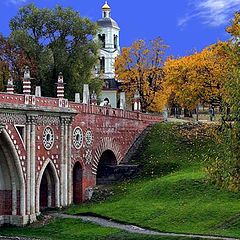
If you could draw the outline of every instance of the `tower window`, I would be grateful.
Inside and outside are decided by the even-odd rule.
[[[101,57],[100,60],[100,71],[101,73],[105,73],[105,57]]]
[[[105,48],[105,34],[98,34],[98,38],[101,44],[102,48]]]
[[[114,35],[114,48],[117,49],[118,43],[118,36],[116,35]]]

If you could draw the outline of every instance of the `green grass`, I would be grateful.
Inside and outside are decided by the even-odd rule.
[[[48,240],[74,240],[78,239],[97,240],[133,240],[137,239],[142,240],[184,240],[190,238],[180,237],[163,237],[153,236],[134,234],[127,233],[120,230],[115,229],[111,228],[105,228],[89,223],[85,223],[80,220],[72,219],[57,219],[44,226],[40,227],[40,226],[36,227],[30,226],[22,228],[18,227],[8,227],[0,228],[0,235],[11,236],[31,237],[34,238]]]
[[[141,226],[168,232],[212,234],[240,237],[240,193],[231,193],[225,190],[220,190],[206,181],[206,176],[204,170],[206,159],[209,161],[217,155],[221,154],[221,150],[209,137],[195,136],[186,137],[188,134],[183,135],[179,134],[179,127],[168,124],[162,124],[155,127],[150,135],[144,145],[147,146],[136,161],[144,166],[144,170],[140,178],[134,181],[116,185],[111,188],[114,194],[105,201],[98,203],[94,203],[84,204],[70,208],[67,212],[73,214],[78,213],[91,212],[114,219]]]

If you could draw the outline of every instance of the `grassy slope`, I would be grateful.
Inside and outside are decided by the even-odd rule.
[[[205,180],[204,167],[204,160],[213,158],[216,154],[221,154],[217,145],[207,138],[198,137],[197,139],[192,138],[188,139],[179,134],[179,130],[174,125],[166,124],[162,124],[155,127],[145,144],[147,147],[142,153],[138,161],[145,166],[143,176],[139,179],[133,182],[124,183],[113,187],[114,196],[101,203],[84,204],[79,206],[73,207],[67,211],[70,213],[91,212],[115,219],[131,223],[164,231],[175,232],[212,234],[216,234],[240,237],[240,221],[238,221],[240,214],[240,193],[231,193],[224,190],[219,190]]]

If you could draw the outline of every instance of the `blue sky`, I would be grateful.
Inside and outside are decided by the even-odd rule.
[[[121,47],[128,46],[134,41],[138,39],[150,40],[158,36],[162,37],[170,47],[169,54],[180,56],[188,54],[195,50],[199,50],[219,40],[225,40],[230,37],[225,31],[226,26],[229,24],[230,20],[233,16],[235,11],[240,10],[240,0],[147,0],[109,0],[108,2],[112,10],[112,18],[117,21],[121,29],[120,41]],[[86,16],[95,21],[101,17],[101,8],[104,3],[104,0],[22,0],[1,0],[0,5],[0,30],[5,36],[9,34],[9,29],[8,25],[9,21],[17,12],[19,7],[33,2],[39,7],[53,7],[57,4],[67,7],[69,6],[80,12],[81,16]]]

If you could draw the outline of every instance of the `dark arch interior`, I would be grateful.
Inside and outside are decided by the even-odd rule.
[[[50,164],[48,164],[43,174],[40,187],[40,208],[42,209],[46,208],[55,207],[55,197],[56,185],[52,168]]]
[[[103,184],[108,181],[108,179],[112,174],[112,170],[113,172],[112,166],[116,166],[117,164],[117,160],[115,155],[111,150],[107,150],[103,152],[99,161],[97,173],[97,177],[96,181],[97,185]]]
[[[83,198],[82,200],[82,168],[80,163],[78,162],[74,165],[73,172],[73,202],[74,204],[78,204],[82,202]]]

